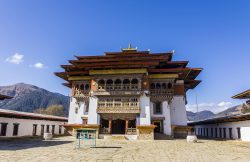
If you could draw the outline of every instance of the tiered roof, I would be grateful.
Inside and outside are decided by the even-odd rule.
[[[197,86],[201,81],[195,79],[202,70],[202,68],[193,68],[187,67],[188,61],[172,61],[173,51],[169,52],[161,53],[151,53],[148,51],[138,51],[130,46],[128,49],[124,49],[120,52],[105,52],[105,55],[99,56],[75,56],[77,60],[69,60],[70,65],[60,65],[66,71],[62,72],[57,72],[54,74],[68,82],[63,84],[66,86],[71,87],[71,82],[68,77],[77,76],[89,76],[89,71],[92,70],[129,69],[147,69],[148,74],[178,74],[178,78],[185,81],[185,86],[186,90],[191,89]]]

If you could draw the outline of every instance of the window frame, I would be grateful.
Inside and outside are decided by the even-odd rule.
[[[162,109],[162,102],[154,102],[154,104],[153,104],[153,112],[155,115],[162,115],[163,114],[163,109]],[[160,111],[157,111],[157,110],[160,110]],[[159,104],[158,106],[157,104]],[[159,107],[158,107],[159,106]],[[158,109],[159,108],[159,109]]]
[[[21,124],[17,123],[13,123],[13,131],[12,136],[18,136],[19,129],[19,125]]]
[[[8,127],[8,123],[3,123],[5,122],[1,123],[0,124],[1,124],[0,135],[1,136],[6,136],[7,134]],[[3,127],[4,129],[3,124],[5,126],[4,135],[3,132]]]

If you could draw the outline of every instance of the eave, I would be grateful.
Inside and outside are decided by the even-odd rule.
[[[236,95],[232,96],[233,99],[249,99],[250,97],[250,89],[248,90],[243,92]]]

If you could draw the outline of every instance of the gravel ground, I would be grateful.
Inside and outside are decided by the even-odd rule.
[[[250,143],[246,143],[238,141],[225,141],[205,140],[201,140],[197,143],[188,143],[184,140],[166,140],[144,141],[109,140],[97,140],[97,148],[92,148],[88,146],[84,146],[79,149],[74,149],[74,138],[69,136],[67,137],[60,137],[50,141],[43,141],[39,139],[20,139],[0,141],[0,162],[11,161],[20,161],[26,162],[33,161],[55,162],[72,161],[95,161],[99,162],[120,161],[125,162],[140,161],[144,162],[148,161],[151,162],[155,161],[159,162],[172,161],[181,161],[185,162],[192,161],[207,161],[211,162],[216,161],[250,161]]]

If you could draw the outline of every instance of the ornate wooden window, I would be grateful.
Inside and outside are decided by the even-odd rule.
[[[159,83],[156,84],[156,89],[161,89],[161,84]]]
[[[172,84],[173,83],[168,83],[168,89],[171,89],[173,87]]]
[[[122,81],[120,79],[116,79],[115,82],[114,89],[117,90],[121,90],[122,87],[121,86]]]
[[[132,79],[131,84],[131,89],[138,89],[138,79]]]
[[[154,114],[162,114],[162,106],[161,102],[155,102],[154,105],[153,109],[154,107],[153,111],[154,109]]]
[[[156,84],[152,83],[151,82],[150,89],[155,89],[155,85]]]
[[[85,85],[85,90],[89,90],[90,89],[90,85],[88,84]]]
[[[162,83],[162,87],[161,85],[162,89],[166,89],[167,88],[166,83]]]
[[[113,88],[113,80],[109,79],[108,79],[106,83],[106,89],[108,90],[112,90]]]
[[[130,88],[130,80],[128,79],[124,79],[123,82],[123,89],[125,90],[129,90]]]
[[[105,88],[105,81],[103,80],[99,80],[98,83],[98,90],[106,89]]]
[[[83,84],[80,85],[80,90],[84,91],[85,89]]]

